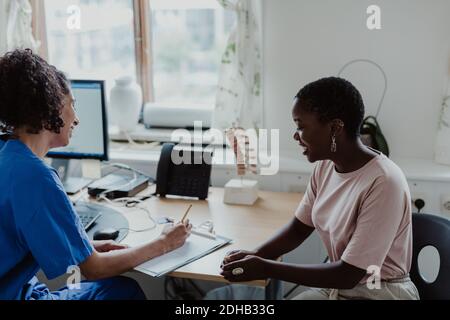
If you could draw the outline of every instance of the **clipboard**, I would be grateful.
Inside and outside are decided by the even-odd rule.
[[[136,270],[154,277],[160,277],[209,254],[233,242],[232,239],[217,235],[210,237],[197,233],[192,233],[183,246],[175,250],[158,257],[152,259],[136,267],[135,270]]]

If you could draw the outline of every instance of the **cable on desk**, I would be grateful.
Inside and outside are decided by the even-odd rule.
[[[146,212],[147,216],[151,222],[153,224],[149,227],[144,229],[138,230],[136,230],[128,228],[122,228],[118,231],[125,230],[135,233],[139,233],[149,231],[154,229],[157,227],[157,223],[151,215],[151,213],[147,208],[138,206],[138,204],[140,204],[144,202],[144,201],[137,198],[133,197],[120,198],[112,200],[108,199],[105,195],[103,195],[98,198],[98,200],[103,200],[115,207],[126,207],[132,209],[137,209]],[[136,204],[130,207],[125,204],[125,206],[120,203],[124,202],[132,200]]]

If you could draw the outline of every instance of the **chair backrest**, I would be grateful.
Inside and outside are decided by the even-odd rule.
[[[413,257],[410,275],[420,294],[420,298],[425,300],[438,299],[450,299],[450,220],[443,217],[429,214],[420,213],[412,215],[413,243]],[[419,272],[418,259],[419,254],[423,248],[428,246],[431,246],[437,249],[440,259],[440,268],[436,280],[431,283],[423,279]]]

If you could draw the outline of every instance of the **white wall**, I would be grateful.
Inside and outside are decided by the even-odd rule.
[[[371,59],[383,66],[388,78],[388,90],[379,120],[389,143],[393,157],[412,157],[432,159],[442,95],[447,82],[450,53],[450,0],[338,0],[263,0],[264,82],[264,95],[266,127],[280,129],[281,148],[285,154],[295,152],[297,146],[292,139],[294,125],[290,116],[292,99],[302,86],[323,76],[336,75],[341,67],[350,60],[357,58]],[[354,83],[362,93],[366,106],[366,113],[374,114],[383,88],[382,75],[371,65],[358,64],[350,67],[342,76]],[[382,30],[369,31],[366,26],[366,9],[372,3],[381,7]]]
[[[7,39],[6,32],[8,19],[7,18],[7,12],[8,6],[7,1],[3,0],[0,0],[0,55],[3,55],[7,50]]]

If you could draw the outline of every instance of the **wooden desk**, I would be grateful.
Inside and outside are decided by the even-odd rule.
[[[302,197],[301,193],[285,193],[260,191],[258,201],[252,206],[229,205],[223,203],[223,188],[210,188],[209,198],[205,201],[189,200],[178,198],[162,198],[154,197],[146,201],[153,218],[164,217],[169,217],[180,220],[189,204],[194,204],[188,216],[192,224],[197,225],[207,220],[212,220],[217,234],[233,239],[233,243],[185,266],[169,274],[170,276],[183,278],[223,282],[227,282],[220,274],[220,264],[228,251],[236,249],[254,249],[265,241],[284,225],[294,217],[294,213]],[[143,211],[122,209],[122,212],[128,220],[131,229],[143,229],[150,224],[149,219]],[[161,229],[159,228],[148,232],[138,233],[130,232],[122,242],[133,246],[150,240],[160,235]],[[251,285],[266,286],[267,281],[253,281]],[[149,190],[143,192],[148,194]]]

